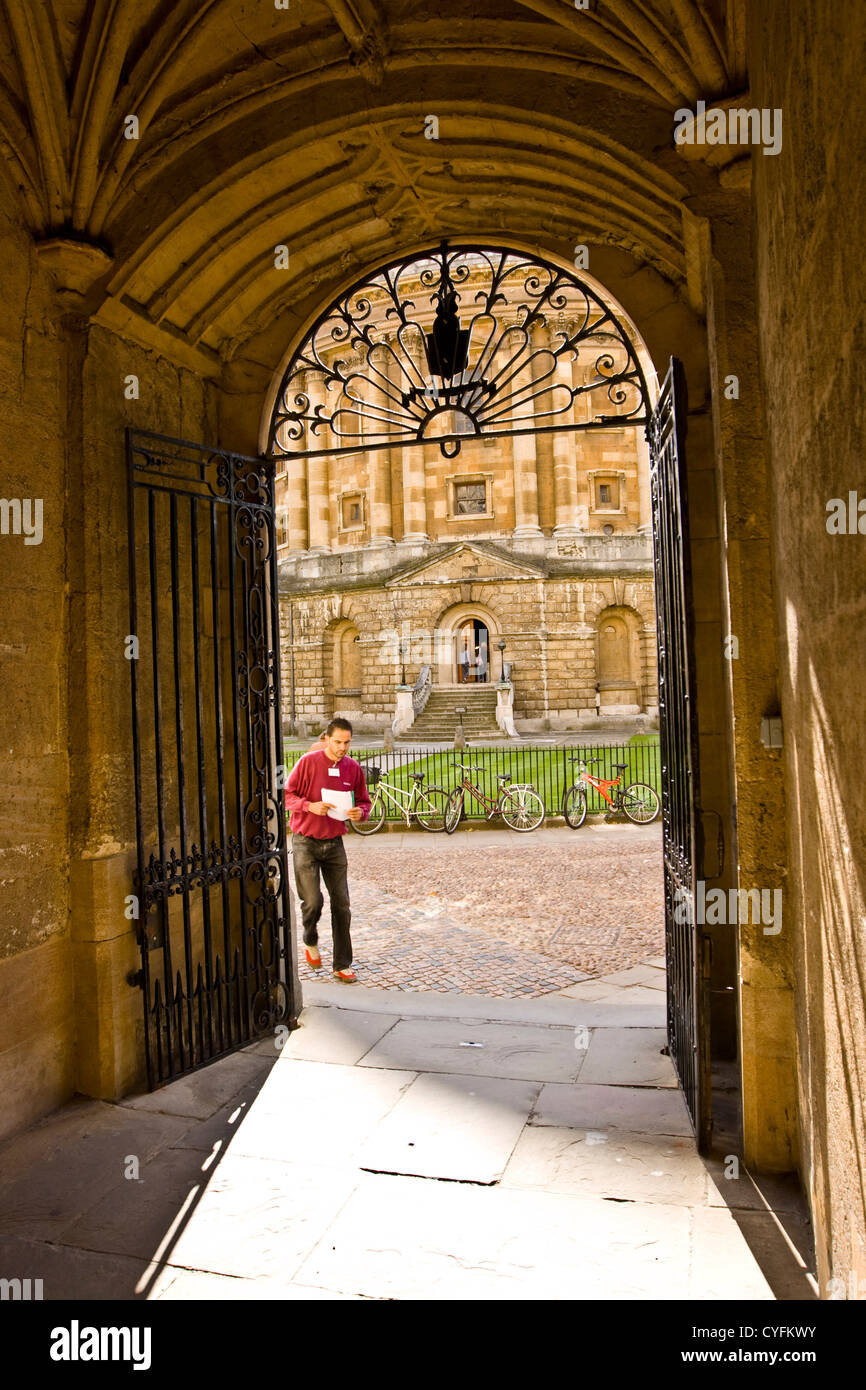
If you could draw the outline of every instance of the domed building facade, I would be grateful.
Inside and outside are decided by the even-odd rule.
[[[364,326],[320,325],[316,350],[301,349],[275,412],[274,451],[280,457],[277,485],[285,724],[320,723],[336,712],[349,718],[359,731],[450,737],[460,708],[469,733],[529,735],[541,731],[590,729],[607,720],[653,722],[658,712],[648,453],[643,429],[629,423],[573,430],[596,417],[598,389],[623,368],[623,345],[595,306],[590,351],[560,351],[581,326],[580,307],[562,295],[533,314],[519,298],[525,286],[513,275],[496,317],[471,310],[487,272],[468,257],[468,271],[454,296],[473,346],[450,388],[430,371],[436,298],[420,263],[408,267],[395,315],[393,286],[368,290],[360,313]],[[400,418],[426,401],[425,423],[411,435]],[[305,455],[294,450],[299,415],[306,415]]]

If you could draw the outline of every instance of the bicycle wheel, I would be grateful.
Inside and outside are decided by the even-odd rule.
[[[654,789],[646,784],[636,782],[627,787],[622,795],[622,809],[628,818],[637,824],[647,824],[655,820],[660,810],[660,800]]]
[[[371,802],[370,814],[367,820],[357,821],[348,820],[348,823],[357,834],[365,835],[375,833],[381,826],[385,820],[386,810],[383,797],[374,792]]]
[[[514,786],[509,789],[503,797],[500,809],[505,823],[515,831],[529,832],[541,825],[546,815],[544,803],[534,791],[525,787]]]
[[[424,830],[432,833],[444,831],[446,827],[446,815],[450,799],[449,793],[443,788],[432,786],[423,790],[419,795],[414,815]]]
[[[581,786],[573,785],[567,790],[563,805],[563,813],[568,826],[577,829],[584,823],[587,813],[587,799],[585,791]]]
[[[444,828],[447,834],[454,834],[464,814],[463,788],[458,787],[450,793],[445,813]]]

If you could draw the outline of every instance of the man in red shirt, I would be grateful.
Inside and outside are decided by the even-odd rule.
[[[322,964],[318,946],[318,924],[324,903],[320,885],[320,871],[329,895],[332,923],[334,976],[347,984],[358,980],[351,967],[353,955],[349,926],[351,918],[347,876],[347,858],[342,839],[346,829],[344,817],[356,821],[368,818],[371,803],[360,764],[346,755],[353,734],[350,722],[337,717],[328,724],[323,751],[310,751],[298,760],[288,780],[285,797],[290,819],[295,880],[301,907],[306,960],[317,971]]]

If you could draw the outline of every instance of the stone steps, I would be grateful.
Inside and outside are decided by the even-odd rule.
[[[462,723],[465,736],[470,739],[501,738],[502,734],[495,721],[496,691],[488,687],[476,689],[470,687],[464,690],[432,690],[424,709],[407,732],[399,736],[398,741],[411,742],[427,739],[434,741],[451,741],[461,721],[456,710],[463,709]]]

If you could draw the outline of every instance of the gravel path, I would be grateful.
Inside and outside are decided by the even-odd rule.
[[[644,828],[611,826],[577,833],[553,829],[522,837],[508,832],[459,832],[455,837],[387,834],[347,840],[356,968],[365,985],[384,988],[441,990],[510,997],[537,996],[563,988],[581,979],[623,969],[664,952],[664,933],[660,828],[656,825]],[[320,928],[320,944],[327,971],[330,963],[330,926],[326,907]],[[317,978],[303,963],[304,979]]]

